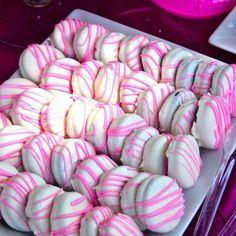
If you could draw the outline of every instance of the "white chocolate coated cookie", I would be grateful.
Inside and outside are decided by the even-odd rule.
[[[5,161],[0,161],[0,187],[4,185],[5,182],[9,180],[9,178],[10,178],[18,173],[18,170],[11,164]],[[1,193],[1,188],[0,191]]]

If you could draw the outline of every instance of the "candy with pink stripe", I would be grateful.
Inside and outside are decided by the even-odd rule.
[[[59,136],[49,133],[42,133],[40,134],[35,136],[25,143],[22,149],[22,158],[24,169],[29,172],[37,174],[42,177],[45,181],[46,183],[53,184],[54,180],[51,167],[51,163],[52,151],[55,145],[60,142],[62,138]]]
[[[52,35],[52,39],[54,46],[64,53],[65,56],[70,57],[75,57],[75,54],[73,46],[73,42],[75,34],[84,24],[83,22],[82,22],[78,19],[66,19],[55,25],[54,30]]]
[[[25,142],[35,135],[35,133],[21,126],[13,125],[12,126],[8,126],[0,130],[0,151],[1,149],[0,156],[0,161],[5,161],[11,164],[16,168],[19,170],[21,170],[23,166],[22,167],[22,163],[21,150]]]
[[[80,236],[95,236],[99,235],[99,228],[101,223],[115,214],[113,212],[109,207],[103,206],[98,206],[96,207],[95,207],[90,211],[86,214],[86,216],[82,219],[81,224],[80,232]]]
[[[136,129],[148,126],[145,120],[144,120],[139,116],[135,114],[124,114],[114,119],[111,124],[108,130],[108,137],[107,141],[109,153],[111,155],[112,159],[116,161],[120,161],[121,154],[125,143],[125,139]]]
[[[0,161],[0,186],[4,186],[4,183],[10,179],[8,178],[10,178],[18,173],[18,170],[11,164],[5,161]],[[0,191],[1,193],[1,188]]]
[[[98,200],[95,192],[95,188],[96,186],[99,182],[101,175],[111,169],[117,166],[115,162],[111,160],[108,156],[104,155],[96,155],[91,157],[87,158],[79,164],[76,167],[75,173],[72,176],[72,178],[71,183],[74,190],[75,191],[84,194],[87,198],[90,203],[94,206],[98,205]]]
[[[92,208],[91,204],[88,201],[85,196],[80,194],[81,193],[73,192],[64,192],[56,197],[54,201],[51,213],[51,234],[55,236],[68,235],[79,235],[81,221],[82,219]]]
[[[98,104],[96,108],[92,111],[88,117],[86,131],[86,140],[88,140],[94,147],[96,151],[96,152],[101,153],[108,154],[107,139],[107,132],[110,125],[113,120],[119,116],[124,114],[123,110],[117,105],[107,104]]]
[[[157,135],[153,137],[148,140],[144,147],[143,156],[143,160],[141,164],[140,169],[143,171],[150,172],[150,173],[162,175],[167,174],[168,162],[166,155],[166,152],[172,139],[172,136],[168,134],[160,134],[162,135]]]
[[[169,133],[171,130],[171,124],[175,114],[177,110],[181,105],[182,104],[188,101],[197,101],[197,99],[194,93],[189,90],[182,89],[178,89],[175,91],[166,99],[159,112],[159,129],[161,132],[165,132]]]
[[[118,56],[119,52],[120,44],[122,40],[125,36],[124,34],[116,32],[110,32],[112,33],[108,33],[104,34],[98,39],[96,43],[94,55],[95,59],[102,61],[104,64],[108,63],[112,61],[118,61]]]
[[[198,101],[194,100],[191,100],[186,102],[181,105],[180,106],[175,113],[171,124],[171,134],[175,135],[182,134],[191,134],[191,130],[193,123],[195,120],[198,107]]]
[[[192,53],[181,48],[177,48],[170,50],[164,57],[162,62],[161,73],[161,78],[160,82],[167,83],[171,83],[169,84],[174,85],[177,71],[177,69],[182,60],[187,57],[191,57],[192,55]]]
[[[225,65],[218,67],[215,71],[213,75],[212,84],[212,86],[210,90],[212,94],[224,97],[226,100],[230,110],[231,114],[231,116],[236,117],[236,79],[235,81],[236,75],[236,65]]]
[[[102,67],[103,63],[99,61],[95,60],[90,60],[80,64],[77,70],[73,72],[72,77],[72,88],[74,93],[78,96],[82,96],[90,98],[94,98],[95,94],[94,87],[94,82],[101,67]]]
[[[120,92],[120,97],[122,105],[123,110],[128,113],[132,113],[136,110],[139,97],[144,91],[153,86],[157,85],[157,83],[154,77],[147,73],[142,71],[137,71],[139,72],[134,72],[127,76],[121,81]]]
[[[58,91],[68,93],[72,93],[72,87],[71,83],[72,77],[73,72],[79,68],[77,67],[81,64],[79,62],[73,59],[69,58],[63,58],[52,62],[46,67],[41,75],[41,82],[40,87],[46,90],[51,91]]]
[[[136,199],[136,210],[138,218],[147,229],[154,232],[161,233],[165,233],[169,232],[175,228],[178,224],[184,213],[184,201],[182,189],[178,185],[175,180],[169,177],[165,176],[154,175],[144,180],[138,188]]]
[[[52,98],[50,102],[43,107],[41,111],[41,115],[40,119],[43,129],[45,132],[49,132],[63,137],[66,135],[66,119],[68,111],[73,102],[73,100],[72,95],[65,93],[63,94],[59,94]]]
[[[12,122],[8,119],[4,113],[0,113],[0,129],[4,128],[4,127],[12,125]]]
[[[209,61],[204,61],[200,63],[196,72],[193,85],[192,85],[191,89],[195,94],[199,96],[203,96],[204,94],[208,93],[212,85],[212,82],[213,74],[216,69],[218,64],[217,62],[212,60],[207,60]]]
[[[143,234],[142,232],[131,217],[128,216],[120,213],[117,214],[111,217],[106,220],[100,225],[99,232],[99,236],[125,236],[143,236]]]
[[[32,81],[37,84],[41,83],[40,82],[40,77],[45,67],[53,61],[60,58],[64,58],[64,55],[57,49],[50,45],[46,44],[32,44],[27,47],[22,53],[19,60],[19,65],[22,76]]]
[[[73,45],[78,61],[83,62],[90,60],[94,58],[94,54],[96,42],[100,36],[101,37],[104,34],[108,32],[108,30],[102,26],[97,24],[88,24],[85,26],[81,27],[77,33],[75,35]]]
[[[190,89],[193,84],[196,73],[198,67],[201,62],[201,59],[193,57],[185,57],[179,65],[177,69],[177,71],[175,81],[175,85],[176,89],[181,88]]]
[[[166,83],[158,83],[158,84],[151,87],[150,87],[139,96],[139,101],[138,99],[136,113],[142,117],[150,126],[157,128],[159,127],[159,120],[158,118],[160,109],[169,95],[174,92],[174,87]]]
[[[119,62],[111,62],[109,63],[104,65],[100,70],[96,78],[94,83],[95,95],[95,99],[101,102],[106,103],[115,104],[119,104],[120,102],[120,84],[123,79],[128,75],[132,72],[131,71],[127,65]]]
[[[3,218],[8,225],[12,228],[19,231],[26,232],[30,232],[31,230],[29,226],[28,219],[25,213],[25,208],[27,203],[28,197],[31,191],[41,185],[45,185],[45,181],[39,176],[35,174],[27,172],[22,172],[14,176],[8,181],[4,184],[3,190],[1,194],[0,205],[1,211]]]
[[[121,157],[121,161],[123,165],[127,165],[137,169],[139,169],[141,163],[143,159],[143,150],[146,143],[150,138],[154,136],[159,134],[158,130],[152,127],[146,127],[137,129],[134,131],[126,138]]]
[[[109,170],[101,176],[99,183],[96,188],[96,192],[100,205],[104,205],[109,207],[116,213],[121,211],[120,204],[121,192],[123,188],[128,181],[133,178],[138,174],[137,170],[131,167],[125,166],[119,166]]]
[[[167,43],[163,42],[151,41],[142,49],[141,56],[142,63],[144,70],[145,71],[150,74],[155,78],[157,82],[160,80],[161,74],[161,69],[162,61],[164,57],[171,49],[171,48]]]
[[[127,36],[121,41],[119,53],[119,60],[126,64],[134,71],[140,71],[144,68],[142,68],[142,63],[140,55],[144,46],[146,46],[149,42],[148,38],[142,35],[136,35],[134,36]]]
[[[67,114],[66,123],[66,133],[68,137],[73,138],[84,138],[86,134],[86,128],[87,120],[90,114],[95,108],[97,101],[94,100],[89,98],[83,97],[78,97],[73,103],[70,107]]]
[[[131,217],[136,223],[139,227],[140,229],[145,230],[145,228],[139,220],[138,221],[136,210],[135,203],[136,205],[136,197],[138,188],[143,181],[150,176],[151,176],[151,174],[147,172],[141,172],[133,178],[129,180],[127,184],[124,187],[121,193],[121,205],[122,213],[123,213]]]
[[[32,88],[37,88],[38,86],[30,80],[21,78],[11,78],[7,80],[0,85],[0,112],[2,112],[8,116],[9,118],[12,105],[13,101],[15,96],[16,96],[21,93],[25,90]]]
[[[52,169],[53,175],[58,185],[66,189],[71,189],[71,177],[75,170],[77,164],[78,164],[86,158],[92,156],[96,155],[95,151],[92,145],[89,143],[82,139],[65,139],[55,145],[55,146],[52,153]]]
[[[198,142],[199,145],[210,149],[216,149],[221,148],[224,140],[225,134],[229,128],[231,124],[230,113],[226,100],[222,97],[209,94],[205,94],[200,100],[199,103],[199,107],[196,120],[193,125],[191,132],[194,137]]]
[[[31,230],[33,231],[34,235],[50,235],[51,231],[50,218],[51,211],[53,203],[57,195],[62,194],[63,190],[57,187],[52,185],[44,184],[34,189],[30,192],[25,210],[25,215],[29,218],[28,222]]]
[[[17,125],[21,125],[30,130],[38,134],[42,131],[42,125],[40,121],[40,114],[43,107],[50,102],[53,97],[53,95],[47,91],[39,88],[34,88],[26,90],[20,94],[14,99],[12,109],[10,114],[12,119],[13,123]]]
[[[168,176],[176,180],[180,187],[185,188],[189,188],[193,186],[196,182],[199,176],[202,164],[202,162],[198,145],[195,139],[190,135],[178,135],[173,137],[166,154],[168,158]]]

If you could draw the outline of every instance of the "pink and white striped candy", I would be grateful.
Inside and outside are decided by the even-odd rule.
[[[87,198],[90,203],[94,206],[98,205],[98,200],[95,192],[95,188],[99,181],[102,174],[115,167],[117,167],[116,163],[109,158],[108,156],[104,155],[96,155],[86,159],[76,166],[75,172],[72,176],[72,180],[71,181],[74,191],[84,194]]]
[[[12,126],[8,126],[0,130],[0,151],[1,149],[0,156],[0,161],[5,161],[11,164],[16,168],[19,170],[21,170],[23,166],[22,167],[22,163],[21,150],[25,142],[35,135],[35,133],[21,126],[13,125]]]
[[[213,74],[216,69],[218,64],[217,62],[212,60],[207,60],[209,61],[204,61],[200,63],[196,72],[193,85],[192,84],[191,90],[198,96],[202,96],[207,93],[208,93],[212,85],[212,82]]]
[[[169,95],[173,92],[174,92],[174,87],[166,83],[159,83],[155,85],[151,87],[150,87],[140,95],[137,104],[136,114],[140,115],[150,126],[157,128],[159,127],[159,120],[158,118],[160,109]]]
[[[95,94],[94,87],[94,82],[101,67],[102,67],[103,63],[99,61],[95,60],[90,60],[80,64],[77,70],[73,72],[72,79],[72,87],[73,91],[77,96],[81,96],[90,98],[94,98]]]
[[[81,27],[77,33],[75,35],[73,44],[76,55],[78,61],[83,62],[90,60],[94,58],[95,44],[99,37],[108,32],[108,30],[102,26],[97,24],[88,24],[88,25]]]
[[[15,96],[16,96],[26,90],[32,88],[37,88],[38,86],[30,80],[21,78],[11,78],[7,80],[0,85],[0,112],[2,112],[9,117],[12,106],[13,101]]]
[[[19,65],[22,76],[32,81],[37,84],[41,83],[40,82],[40,77],[45,67],[52,62],[60,58],[64,58],[64,55],[57,49],[50,45],[46,44],[32,44],[27,47],[22,53],[19,60]]]
[[[1,129],[8,126],[12,125],[12,122],[8,119],[4,113],[0,113],[0,129]]]
[[[73,102],[73,100],[72,95],[66,93],[64,94],[59,94],[51,99],[51,101],[42,108],[41,113],[40,121],[45,132],[49,132],[63,137],[66,135],[66,119],[67,113],[69,109]]]
[[[73,192],[64,192],[56,197],[54,201],[52,209],[50,218],[51,226],[51,234],[55,236],[68,235],[79,235],[81,221],[82,219],[92,208],[91,204],[88,202],[85,196],[80,194],[81,193]]]
[[[123,235],[130,236],[134,236],[132,235],[139,236],[143,236],[143,234],[142,232],[131,217],[128,216],[120,213],[118,213],[118,214],[111,217],[106,220],[100,225],[99,232],[99,236],[108,236],[106,235],[113,236],[125,236]]]
[[[126,138],[124,146],[122,151],[121,160],[122,164],[125,165],[130,166],[134,168],[139,169],[141,163],[143,159],[143,150],[146,143],[150,138],[154,136],[159,134],[158,130],[152,127],[146,127],[137,129],[134,131]]]
[[[120,97],[123,110],[128,113],[132,113],[136,110],[139,97],[144,91],[153,86],[157,85],[157,83],[154,77],[147,73],[142,71],[137,71],[139,72],[134,72],[127,76],[121,81],[120,92]]]
[[[138,218],[147,229],[154,232],[161,233],[165,233],[169,232],[175,228],[178,224],[184,213],[184,201],[182,189],[178,185],[175,180],[171,179],[170,177],[164,176],[154,175],[144,180],[138,188],[136,199],[136,209]]]
[[[119,104],[120,102],[120,84],[123,79],[128,75],[132,72],[131,71],[127,65],[119,62],[111,62],[109,63],[104,65],[100,70],[95,80],[94,86],[95,92],[95,99],[98,101],[105,103],[115,104]]]
[[[101,153],[108,154],[107,139],[107,132],[110,125],[113,120],[114,119],[119,116],[124,114],[123,110],[117,105],[107,104],[98,104],[90,114],[88,117],[86,131],[86,140],[88,140],[94,147],[96,151],[96,152]]]
[[[119,60],[125,63],[129,66],[131,70],[136,71],[140,71],[143,69],[140,55],[144,46],[146,46],[149,42],[148,38],[142,35],[136,35],[134,36],[127,36],[121,41],[119,53]]]
[[[1,188],[4,184],[6,182],[13,176],[15,176],[18,172],[18,170],[11,164],[5,161],[0,161],[0,186]],[[0,192],[2,191],[0,188]]]
[[[205,94],[199,101],[199,107],[196,120],[193,125],[191,132],[194,137],[198,142],[199,145],[210,149],[217,149],[222,147],[225,135],[231,124],[230,113],[226,100],[222,97],[209,94]]]
[[[25,213],[25,208],[27,203],[28,197],[31,191],[41,185],[45,184],[44,180],[39,176],[35,174],[27,172],[22,172],[14,176],[8,181],[5,184],[2,191],[0,201],[1,214],[6,223],[12,228],[19,231],[26,232],[30,232],[31,230],[29,226],[28,219]]]
[[[195,139],[190,135],[178,135],[173,137],[166,154],[168,158],[168,176],[176,180],[180,187],[185,188],[189,188],[193,186],[196,182],[199,176],[202,164],[202,162],[198,145]]]
[[[135,177],[138,173],[134,168],[126,166],[119,166],[109,170],[101,176],[100,181],[96,188],[96,192],[100,205],[104,205],[109,207],[116,213],[121,211],[120,204],[120,202],[121,192],[126,183],[131,179]]]
[[[96,43],[94,55],[95,59],[102,61],[105,64],[114,61],[118,61],[118,59],[120,44],[122,40],[125,36],[124,34],[116,32],[109,32],[111,33],[106,33],[99,37]]]
[[[53,203],[56,197],[63,192],[63,190],[57,187],[52,185],[44,184],[34,189],[30,192],[25,210],[25,214],[29,219],[28,221],[31,231],[33,231],[34,235],[50,235],[51,231],[50,218],[51,211]]]
[[[108,130],[107,134],[108,136],[107,141],[109,153],[113,160],[119,162],[125,142],[125,139],[136,129],[148,126],[146,122],[139,116],[135,114],[124,114],[114,119],[111,124]]]
[[[52,163],[51,162],[52,155],[52,151],[55,145],[60,142],[62,138],[59,136],[49,133],[42,133],[40,134],[35,136],[25,143],[22,149],[22,158],[24,169],[29,172],[37,174],[42,177],[45,181],[46,183],[53,184],[54,180],[51,167]]]
[[[109,207],[103,206],[96,206],[98,207],[94,207],[91,211],[87,212],[86,216],[82,219],[81,223],[80,232],[80,236],[95,236],[99,235],[99,228],[101,223],[115,214],[113,212]]]
[[[41,82],[40,87],[46,90],[51,91],[58,91],[68,93],[72,93],[72,84],[71,86],[72,75],[75,70],[77,70],[80,64],[79,62],[73,59],[69,58],[63,58],[52,62],[46,67],[41,75]]]
[[[184,49],[180,48],[176,48],[171,50],[164,56],[162,63],[161,72],[161,78],[160,82],[167,83],[171,83],[169,84],[174,85],[175,83],[175,79],[177,71],[177,69],[182,60],[187,57],[191,57],[192,55],[192,53]]]
[[[155,78],[157,82],[160,80],[161,74],[161,69],[162,61],[164,57],[171,49],[171,48],[167,43],[163,42],[151,41],[142,49],[141,56],[142,63],[144,70],[145,71],[150,74]]]
[[[55,145],[55,146],[52,153],[52,169],[53,175],[58,185],[66,189],[71,189],[71,177],[75,170],[77,164],[78,164],[85,159],[91,156],[92,156],[96,155],[95,151],[92,145],[84,140],[82,139],[65,139]]]
[[[12,109],[10,114],[12,119],[13,123],[17,125],[21,125],[30,130],[38,134],[42,131],[42,125],[40,121],[40,114],[43,107],[50,102],[53,97],[53,95],[47,91],[39,88],[34,88],[26,90],[20,94],[14,99]]]
[[[73,46],[73,42],[75,34],[83,25],[86,25],[83,22],[78,19],[66,19],[55,25],[54,30],[52,36],[52,40],[56,48],[57,48],[64,53],[65,56],[74,58],[75,56],[75,54]]]

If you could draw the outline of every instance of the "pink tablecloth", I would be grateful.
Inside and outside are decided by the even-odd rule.
[[[23,0],[14,0],[8,1],[0,0],[0,82],[5,80],[18,68],[18,61],[20,54],[27,45],[36,42],[40,43],[52,32],[54,25],[69,14],[74,9],[79,8],[84,9],[138,29],[163,38],[210,56],[229,63],[236,63],[236,56],[216,48],[208,44],[208,39],[211,34],[224,18],[226,16],[221,16],[213,19],[197,21],[178,18],[167,13],[154,6],[151,1],[145,0],[118,0],[114,1],[108,0],[53,0],[52,4],[45,8],[39,9],[30,8],[23,4]],[[236,175],[234,170],[219,209],[210,235],[217,235],[219,231],[235,210],[236,184]],[[196,222],[196,217],[195,217],[185,234],[191,235]]]

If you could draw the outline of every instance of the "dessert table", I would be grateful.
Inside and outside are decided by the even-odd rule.
[[[236,55],[227,52],[210,45],[207,40],[224,18],[224,15],[212,19],[200,20],[191,20],[177,17],[165,12],[156,6],[150,0],[138,0],[134,1],[120,0],[115,1],[103,0],[72,0],[68,1],[64,0],[53,0],[51,4],[44,8],[32,8],[25,5],[22,0],[16,0],[6,1],[0,0],[1,7],[0,10],[0,56],[1,60],[0,67],[0,82],[2,82],[10,77],[13,72],[18,68],[18,60],[21,53],[28,44],[42,42],[53,30],[54,25],[64,18],[73,10],[78,8],[86,10],[140,30],[167,40],[228,63],[236,63]],[[219,208],[216,215],[210,235],[217,235],[236,210],[235,195],[236,197],[236,172],[234,167]],[[185,233],[185,235],[192,235],[198,216],[197,214]]]

